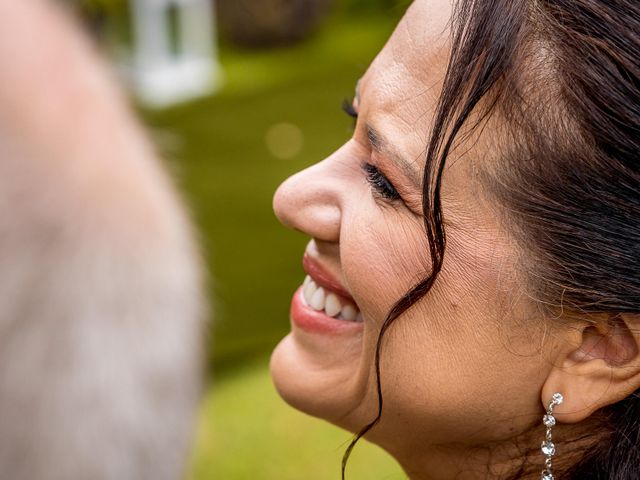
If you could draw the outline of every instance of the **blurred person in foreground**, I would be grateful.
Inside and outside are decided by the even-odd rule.
[[[153,150],[109,72],[68,17],[51,2],[40,0],[0,0],[0,478],[10,480],[140,480],[175,480],[183,476],[200,386],[201,322],[203,315],[200,264],[190,225],[167,175],[162,171]]]
[[[640,469],[640,2],[625,0],[455,0],[415,0],[391,38],[358,83],[354,100],[345,110],[357,119],[353,137],[331,156],[287,180],[275,194],[275,211],[283,223],[312,237],[302,261],[308,276],[292,300],[292,331],[272,354],[271,371],[279,392],[293,406],[370,439],[394,455],[411,479],[561,479],[638,480]]]

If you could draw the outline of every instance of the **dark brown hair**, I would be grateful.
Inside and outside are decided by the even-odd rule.
[[[377,417],[356,435],[343,456],[342,476],[354,444],[379,422],[384,408],[379,368],[384,335],[396,319],[430,290],[442,266],[446,242],[440,198],[440,186],[444,165],[463,128],[468,132],[481,126],[496,112],[506,121],[499,153],[500,172],[485,176],[491,192],[505,213],[527,259],[528,288],[546,312],[640,314],[640,112],[640,3],[636,0],[458,0],[452,20],[452,50],[427,149],[423,188],[424,221],[432,262],[432,272],[394,305],[381,327],[375,355],[379,407]],[[599,413],[603,420],[600,441],[582,454],[579,462],[561,475],[565,478],[627,480],[640,478],[640,400],[638,392]]]

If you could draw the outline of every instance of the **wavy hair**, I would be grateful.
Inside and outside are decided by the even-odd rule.
[[[550,312],[640,314],[640,80],[640,3],[635,0],[458,0],[455,5],[452,23],[452,49],[427,148],[423,185],[423,212],[432,263],[431,273],[396,302],[382,325],[375,352],[379,414],[355,436],[342,458],[342,479],[350,453],[358,440],[378,423],[384,410],[379,368],[385,334],[398,318],[430,290],[442,268],[446,244],[440,193],[443,170],[450,152],[464,132],[479,128],[495,112],[507,120],[500,152],[501,172],[485,177],[491,193],[508,216],[510,227],[518,240],[527,261],[528,288],[541,307]],[[603,422],[599,442],[582,453],[577,464],[561,474],[562,478],[626,480],[640,478],[640,398],[638,392],[598,413]]]

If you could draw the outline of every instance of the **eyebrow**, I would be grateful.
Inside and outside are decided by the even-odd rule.
[[[416,189],[421,189],[422,183],[422,177],[419,171],[413,166],[415,162],[410,161],[399,153],[373,126],[368,123],[365,126],[368,142],[372,150],[377,153],[388,157],[398,165]]]

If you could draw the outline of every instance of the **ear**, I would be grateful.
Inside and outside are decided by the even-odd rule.
[[[640,332],[632,327],[638,320],[637,316],[629,315],[611,315],[594,323],[584,325],[573,332],[573,344],[579,344],[578,348],[572,348],[558,358],[548,376],[542,390],[541,399],[545,408],[549,405],[552,395],[558,391],[564,398],[563,404],[554,407],[554,415],[560,422],[569,423],[580,422],[602,407],[618,402],[628,396],[640,387]]]

